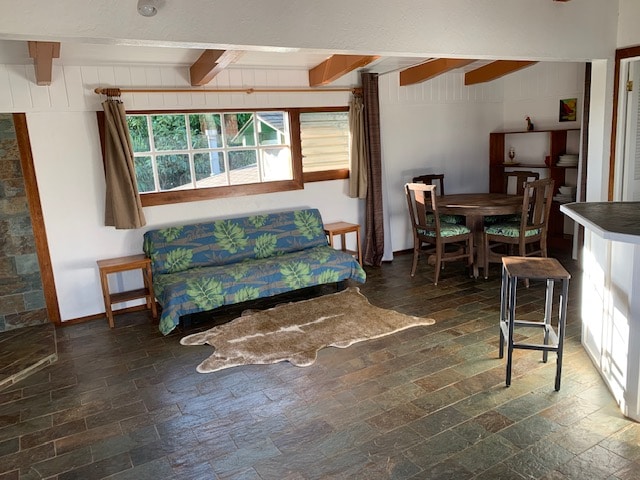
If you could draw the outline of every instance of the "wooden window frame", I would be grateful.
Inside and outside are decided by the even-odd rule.
[[[289,180],[284,180],[267,182],[193,189],[158,192],[140,193],[142,207],[162,205],[240,196],[282,192],[303,189],[305,183],[349,178],[349,169],[341,169],[302,173],[302,151],[300,133],[300,113],[307,112],[341,112],[348,111],[348,107],[314,107],[312,108],[275,108],[253,109],[201,109],[141,110],[135,110],[127,111],[127,115],[179,114],[243,112],[280,111],[288,113],[289,117],[291,158],[293,178]],[[104,111],[97,111],[97,116],[103,159],[105,152],[105,134]]]
[[[296,150],[294,150],[292,144],[292,154],[300,164],[302,169],[302,155],[300,133],[300,114],[312,112],[348,112],[350,108],[346,107],[315,107],[288,109],[291,120],[291,136],[293,145],[293,137],[297,136]],[[336,169],[313,172],[303,172],[303,179],[304,183],[344,179],[348,179],[350,172],[348,168],[343,169]],[[295,130],[293,127],[295,121]]]

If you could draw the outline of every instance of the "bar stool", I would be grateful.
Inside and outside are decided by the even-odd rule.
[[[507,344],[506,386],[511,385],[511,377],[513,348],[543,351],[543,363],[547,362],[548,352],[557,352],[557,364],[555,382],[555,390],[559,392],[561,379],[562,359],[567,307],[569,280],[571,276],[555,258],[526,257],[503,257],[500,316],[500,337],[499,358],[503,358],[505,339]],[[518,279],[546,280],[545,308],[544,321],[532,321],[516,320],[515,316],[516,306],[516,292]],[[544,339],[542,344],[514,342],[514,330],[516,326],[539,327],[544,330]],[[556,281],[562,282],[559,300],[557,330],[551,323],[553,306],[554,286]]]

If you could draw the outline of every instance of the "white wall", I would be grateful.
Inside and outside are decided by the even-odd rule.
[[[619,0],[619,13],[617,33],[617,47],[622,48],[632,46],[636,46],[640,44],[640,31],[638,28],[638,19],[640,19],[640,3],[636,0]]]
[[[182,86],[187,76],[178,68],[56,67],[53,87],[34,87],[30,67],[1,66],[0,71],[11,72],[8,88],[0,97],[0,110],[26,112],[62,318],[67,320],[103,312],[96,260],[141,252],[142,233],[150,228],[220,217],[306,206],[319,208],[326,221],[344,220],[363,224],[364,202],[347,198],[345,180],[307,184],[305,190],[144,208],[148,226],[138,231],[120,231],[103,226],[104,182],[95,113],[101,99],[92,89],[99,85],[145,85]],[[463,73],[451,73],[411,87],[399,87],[398,73],[380,76],[380,101],[385,195],[389,220],[386,243],[386,259],[392,259],[392,252],[411,248],[408,219],[402,185],[417,173],[445,172],[447,192],[488,191],[488,137],[490,131],[502,129],[511,119],[510,110],[518,111],[539,97],[541,106],[535,113],[538,122],[551,122],[557,119],[557,103],[560,97],[579,95],[581,77],[576,64],[557,64],[532,67],[530,77],[524,71],[509,79],[468,87],[463,86]],[[219,108],[259,106],[346,105],[348,93],[320,94],[254,94],[250,95],[186,94],[128,94],[124,99],[129,109],[198,108]],[[218,78],[212,88],[237,85],[272,86],[294,86],[306,82],[306,71],[268,72],[251,70],[230,72]],[[112,275],[113,289],[136,288],[140,282],[139,274]],[[519,93],[504,99],[505,91]],[[341,81],[346,84],[355,80],[347,77]],[[540,89],[540,85],[554,85],[549,89]]]
[[[35,87],[32,67],[1,65],[0,77],[5,79],[4,88],[0,89],[0,111],[26,112],[31,143],[62,321],[104,312],[96,260],[141,252],[143,231],[160,226],[185,223],[201,220],[300,207],[319,208],[326,222],[341,220],[363,224],[363,201],[347,197],[347,182],[343,180],[307,184],[304,190],[149,207],[144,208],[148,226],[139,230],[118,230],[103,226],[105,186],[96,117],[102,97],[92,92],[98,85],[184,87],[188,77],[182,69],[151,67],[138,68],[118,67],[56,67],[52,87]],[[311,94],[174,94],[124,95],[123,99],[129,109],[285,107],[292,106],[342,106],[348,104],[349,92]],[[236,70],[220,75],[210,88],[230,86],[283,87],[307,86],[307,71],[272,71]],[[141,282],[138,272],[110,276],[114,291],[138,287]],[[348,75],[341,81],[347,85],[355,81]]]

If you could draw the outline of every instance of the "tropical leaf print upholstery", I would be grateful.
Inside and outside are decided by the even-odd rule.
[[[215,221],[148,231],[144,236],[144,251],[152,260],[154,290],[161,307],[160,330],[164,335],[170,333],[179,322],[181,316],[258,298],[316,285],[337,282],[347,279],[364,282],[366,277],[364,270],[351,255],[328,246],[320,213],[315,209],[301,210]]]
[[[502,223],[489,226],[484,230],[489,234],[496,235],[500,235],[508,237],[517,238],[520,234],[520,222],[510,222],[508,223]],[[540,229],[534,229],[525,231],[525,237],[528,237],[536,235],[540,233]]]
[[[463,234],[466,234],[470,232],[470,229],[464,225],[460,225],[451,223],[440,222],[441,237],[450,237]],[[419,228],[419,233],[426,236],[435,237],[436,235],[435,230],[427,230]]]

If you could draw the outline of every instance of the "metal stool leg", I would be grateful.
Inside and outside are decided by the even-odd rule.
[[[558,327],[557,363],[555,385],[555,391],[560,391],[561,375],[562,368],[563,348],[565,331],[568,297],[569,282],[567,278],[562,281],[562,289],[560,301]]]
[[[545,302],[544,325],[545,323],[544,332],[544,345],[549,345],[549,332],[551,327],[552,305],[553,301],[554,281],[553,279],[547,279],[546,283]],[[548,350],[544,349],[543,352],[543,363],[547,363],[548,357]]]
[[[504,347],[506,340],[505,336],[503,332],[503,325],[505,325],[507,320],[507,314],[508,280],[507,272],[503,265],[502,272],[501,295],[499,326],[500,333],[499,340],[500,338],[499,351],[499,358],[504,358]]]
[[[507,302],[508,306],[508,315],[507,319],[508,323],[508,338],[507,355],[506,378],[506,386],[510,386],[512,373],[512,364],[514,344],[515,311],[516,305],[516,297],[517,277],[513,277],[509,276],[508,281],[508,298]]]

